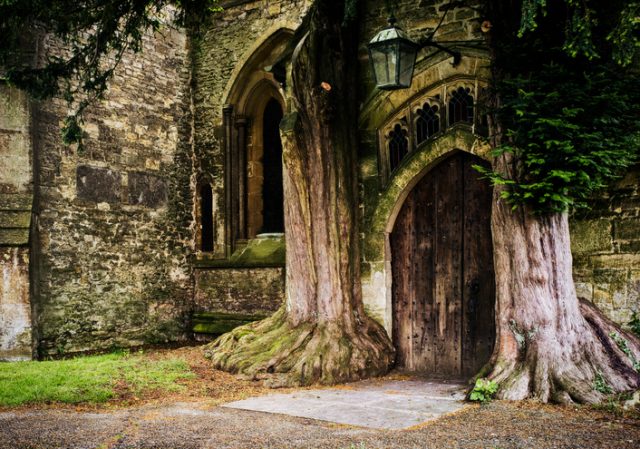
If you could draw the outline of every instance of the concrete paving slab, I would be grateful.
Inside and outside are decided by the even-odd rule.
[[[225,404],[223,407],[245,410],[282,414],[362,427],[382,429],[402,429],[414,426],[464,408],[464,396],[465,384],[441,381],[407,380],[381,381],[372,380],[359,382],[329,389],[304,390],[293,393],[268,395]]]

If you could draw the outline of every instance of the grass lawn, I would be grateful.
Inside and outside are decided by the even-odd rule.
[[[85,356],[67,360],[18,362],[0,363],[0,406],[15,406],[24,404],[57,402],[70,404],[81,403],[101,403],[122,395],[124,393],[135,396],[151,391],[177,392],[187,388],[178,381],[195,377],[187,362],[180,358],[152,359],[141,353],[120,352],[103,355]]]

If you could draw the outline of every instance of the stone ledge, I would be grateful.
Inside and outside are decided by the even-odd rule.
[[[215,335],[220,335],[230,331],[239,326],[255,321],[261,320],[267,317],[267,315],[261,314],[248,314],[236,313],[214,312],[197,312],[193,314],[193,322],[192,331],[195,333]]]

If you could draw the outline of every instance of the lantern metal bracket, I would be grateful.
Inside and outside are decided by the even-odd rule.
[[[437,28],[427,37],[425,37],[416,42],[418,49],[422,49],[428,47],[432,47],[445,52],[451,55],[454,59],[452,63],[455,66],[460,63],[461,59],[461,53],[457,51],[448,48],[439,43],[432,40],[435,33],[440,26],[442,19]],[[397,20],[392,13],[387,20],[389,27],[394,27],[397,21]]]
[[[416,43],[419,45],[420,49],[428,47],[432,47],[447,53],[453,57],[452,65],[455,66],[459,64],[461,60],[461,53],[446,47],[443,45],[432,40],[431,35],[430,37],[422,39]]]

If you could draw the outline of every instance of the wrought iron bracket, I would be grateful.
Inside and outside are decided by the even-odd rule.
[[[455,66],[459,64],[461,60],[461,53],[446,47],[443,45],[432,40],[431,36],[426,38],[421,39],[418,43],[420,49],[428,47],[432,47],[445,52],[452,56],[453,60],[452,65]]]

